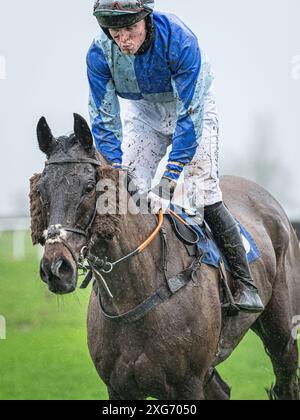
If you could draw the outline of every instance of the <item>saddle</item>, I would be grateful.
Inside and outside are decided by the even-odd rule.
[[[194,257],[192,264],[182,272],[170,278],[168,275],[168,249],[170,242],[167,236],[167,231],[163,223],[163,217],[161,213],[158,217],[158,227],[154,233],[160,232],[162,241],[163,269],[166,281],[153,295],[149,297],[139,305],[128,312],[120,315],[115,315],[107,314],[103,308],[99,291],[98,285],[94,281],[94,291],[97,296],[102,316],[107,320],[111,322],[121,322],[130,323],[137,322],[142,319],[155,308],[162,303],[168,300],[180,290],[192,282],[196,283],[195,275],[203,263],[212,266],[218,270],[220,274],[220,290],[222,306],[223,310],[227,316],[234,316],[238,315],[239,311],[235,304],[233,296],[229,286],[227,272],[230,271],[229,266],[219,250],[214,240],[209,227],[200,215],[190,216],[171,205],[168,217],[178,239],[183,242],[190,257]],[[112,271],[113,267],[127,259],[142,252],[144,246],[146,246],[150,238],[135,251],[113,263],[109,263],[106,258],[102,260],[91,254],[87,256],[88,266],[82,263],[82,267],[85,271],[90,270],[86,276],[81,288],[85,288],[92,280],[94,270],[102,278],[103,284],[107,286],[106,282],[100,272],[108,274]],[[247,244],[249,245],[248,258],[250,262],[258,258],[260,254],[253,239],[245,229],[240,225],[242,234],[247,240]]]
[[[194,216],[191,216],[181,209],[173,205],[170,208],[172,212],[168,216],[173,227],[176,235],[183,243],[188,243],[195,248],[189,248],[188,251],[190,256],[194,256],[198,247],[199,252],[204,252],[205,256],[202,262],[218,269],[220,265],[220,260],[223,260],[227,271],[231,272],[230,266],[222,254],[213,238],[211,231],[207,223],[203,219],[202,215],[198,213]],[[247,255],[249,264],[250,264],[260,258],[261,254],[252,236],[240,222],[236,218],[236,221],[240,229]],[[190,239],[198,237],[199,238],[198,242],[193,240]]]
[[[177,207],[172,205],[168,217],[175,233],[178,239],[185,245],[188,255],[197,259],[201,255],[201,263],[211,266],[218,270],[220,275],[220,291],[223,311],[229,316],[234,316],[238,314],[239,310],[235,305],[234,300],[228,279],[228,275],[231,271],[228,263],[217,246],[210,229],[200,213],[191,216]],[[252,237],[242,225],[238,222],[244,241],[249,263],[252,263],[260,257],[260,252],[255,243]]]

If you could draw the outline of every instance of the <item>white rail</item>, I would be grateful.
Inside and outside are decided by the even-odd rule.
[[[17,261],[23,261],[26,257],[26,238],[28,234],[30,227],[30,218],[25,216],[17,217],[0,217],[0,239],[4,232],[11,232],[12,236],[12,249],[8,251],[11,252],[12,257]],[[40,258],[42,250],[42,247],[37,247],[37,258]]]
[[[9,217],[5,218],[0,216],[0,239],[4,232],[12,232],[12,250],[11,250],[13,258],[18,261],[23,261],[26,257],[26,237],[30,228],[30,217]],[[294,222],[293,225],[297,233],[300,241],[300,222]],[[42,247],[37,247],[37,258],[40,258],[42,253]]]
[[[30,228],[30,218],[25,216],[16,216],[14,217],[0,217],[0,232],[7,231],[26,230],[27,232]]]

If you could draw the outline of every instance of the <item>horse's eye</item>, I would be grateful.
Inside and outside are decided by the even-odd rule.
[[[96,184],[90,183],[86,186],[85,192],[88,193],[92,192],[94,190],[95,186],[95,185]]]

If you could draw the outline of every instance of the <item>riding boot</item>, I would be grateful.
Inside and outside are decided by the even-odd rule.
[[[204,217],[212,232],[215,240],[220,249],[230,266],[233,278],[238,281],[238,291],[235,297],[237,307],[242,311],[253,313],[259,313],[264,310],[264,306],[259,295],[258,289],[255,285],[251,275],[246,252],[242,240],[239,228],[235,220],[223,203],[223,201],[214,205],[205,207]]]

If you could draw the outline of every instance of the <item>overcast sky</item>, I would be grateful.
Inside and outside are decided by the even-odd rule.
[[[222,172],[227,174],[244,175],[264,184],[282,203],[291,217],[300,217],[299,173],[300,93],[300,0],[210,0],[205,2],[201,0],[157,0],[157,9],[172,12],[181,17],[197,35],[201,46],[209,55],[215,71],[221,130],[221,162]],[[38,149],[35,131],[37,122],[42,115],[46,116],[55,135],[61,135],[72,130],[74,111],[87,117],[88,86],[86,78],[85,57],[92,39],[100,30],[92,14],[93,0],[40,0],[14,1],[0,0],[0,139],[1,143],[0,166],[1,197],[0,216],[11,214],[23,214],[27,212],[28,180],[32,173],[42,171],[44,158]]]

